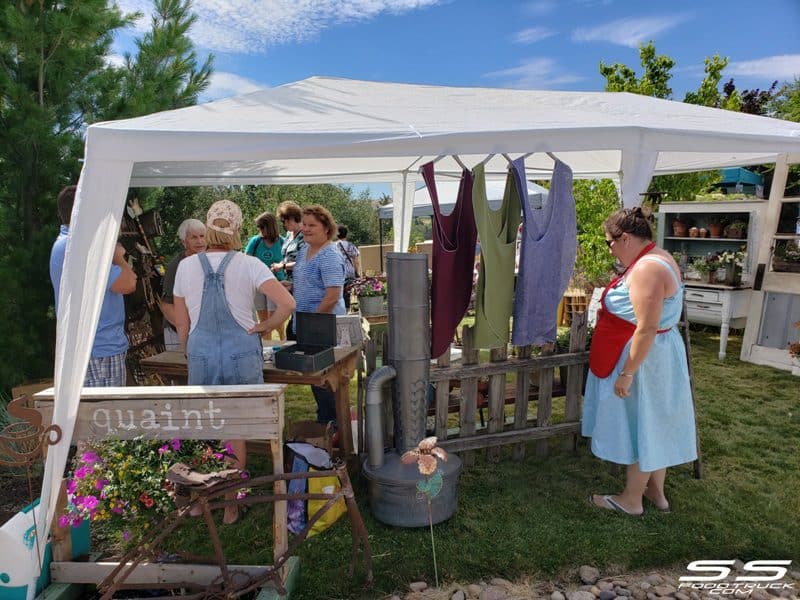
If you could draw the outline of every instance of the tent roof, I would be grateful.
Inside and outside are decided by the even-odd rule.
[[[469,167],[491,154],[533,153],[526,161],[529,178],[547,178],[553,163],[544,151],[556,152],[578,177],[618,176],[623,169],[622,148],[638,153],[658,152],[653,174],[688,171],[773,162],[777,153],[800,151],[800,124],[624,93],[544,91],[450,87],[372,82],[320,77],[313,78],[237,97],[137,118],[92,125],[88,131],[87,150],[94,149],[103,157],[134,162],[131,185],[144,186],[262,183],[363,182],[400,182],[403,172],[418,181],[418,166],[443,154],[448,156],[437,163],[437,174],[460,174],[461,168],[449,155],[457,154]],[[504,174],[508,164],[501,155],[487,162],[487,176]]]
[[[455,205],[460,183],[459,181],[438,182],[436,186],[440,208],[443,214],[447,215],[451,213]],[[415,191],[414,196],[413,217],[429,216],[433,214],[433,207],[430,195],[426,186],[422,186]],[[502,204],[505,187],[505,181],[499,180],[488,180],[486,184],[486,196],[491,210],[498,210]],[[542,201],[548,196],[548,189],[528,181],[528,195],[531,206],[541,206]],[[379,218],[384,219],[392,218],[394,211],[394,202],[380,207],[378,212]]]

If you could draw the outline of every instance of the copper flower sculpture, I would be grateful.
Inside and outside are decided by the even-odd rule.
[[[415,448],[404,453],[401,458],[402,464],[412,464],[416,461],[420,473],[425,476],[429,476],[434,474],[437,468],[437,458],[446,462],[448,459],[448,453],[443,449],[436,446],[437,441],[437,437],[433,436],[421,440]]]
[[[443,474],[438,468],[438,459],[448,461],[448,455],[445,450],[436,446],[437,437],[432,436],[422,440],[415,448],[404,453],[401,457],[402,464],[412,464],[416,462],[419,472],[425,478],[417,482],[418,499],[426,498],[427,503],[433,560],[436,586],[439,586],[437,561],[433,531],[431,500],[438,495],[443,486]]]

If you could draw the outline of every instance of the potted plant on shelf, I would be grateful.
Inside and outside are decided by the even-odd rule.
[[[719,238],[723,236],[724,229],[728,222],[727,218],[718,216],[712,216],[708,222],[708,226],[709,236],[713,238]]]
[[[740,250],[734,251],[725,251],[719,256],[720,262],[725,269],[725,284],[733,286],[738,286],[741,282],[741,273],[747,258],[747,254],[743,246]]]
[[[687,237],[688,233],[689,223],[683,218],[677,215],[672,222],[672,226],[673,236],[678,237]]]
[[[387,286],[385,280],[378,277],[362,277],[355,280],[352,288],[358,299],[359,308],[363,316],[377,316],[385,314],[384,307],[384,303],[387,293]]]
[[[782,272],[787,272],[800,273],[800,247],[795,240],[789,240],[782,244],[776,245],[773,255],[772,262],[772,267],[773,271]]]
[[[692,266],[697,273],[699,274],[702,281],[708,283],[714,283],[716,279],[716,275],[717,269],[721,266],[720,261],[720,257],[716,254],[708,254],[704,256],[695,258],[692,262]]]
[[[725,238],[739,239],[743,239],[746,235],[748,224],[743,221],[735,221],[727,225],[724,229]]]

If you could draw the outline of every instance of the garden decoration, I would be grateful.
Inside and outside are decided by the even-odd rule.
[[[788,343],[788,349],[789,355],[796,361],[800,361],[800,338],[798,341]],[[800,333],[800,321],[794,322],[794,326]]]
[[[172,439],[168,442],[139,439],[132,440],[107,439],[89,443],[85,451],[75,457],[71,474],[67,481],[67,510],[58,520],[60,527],[77,526],[84,520],[91,522],[108,521],[118,533],[120,545],[126,549],[135,546],[146,532],[181,505],[182,499],[167,479],[167,473],[175,463],[188,463],[197,473],[217,473],[226,468],[226,459],[235,458],[229,443],[219,447],[208,441]],[[229,469],[225,472],[229,477],[232,472],[240,483],[248,477],[247,473]],[[247,491],[243,488],[238,491],[238,496],[244,496]]]
[[[725,284],[735,286],[741,284],[741,273],[747,258],[747,253],[743,249],[735,251],[725,251],[719,255],[720,262],[725,269]]]
[[[672,221],[673,236],[678,237],[687,237],[688,228],[688,224],[682,219],[677,218]]]
[[[244,569],[229,569],[216,525],[210,512],[233,503],[248,506],[288,500],[289,494],[253,494],[233,500],[225,500],[225,495],[241,486],[240,473],[231,469],[216,473],[201,474],[194,471],[186,464],[178,463],[170,468],[166,477],[183,501],[156,526],[149,528],[136,545],[123,556],[118,564],[98,587],[102,600],[110,600],[118,590],[147,588],[168,589],[185,588],[193,592],[182,597],[194,600],[210,600],[220,598],[239,598],[255,592],[271,580],[279,594],[287,594],[281,579],[281,570],[307,536],[314,524],[340,499],[344,499],[351,524],[352,544],[352,558],[350,572],[352,578],[360,543],[363,545],[363,558],[366,571],[365,587],[371,589],[373,582],[371,550],[366,529],[357,506],[345,463],[337,460],[332,470],[270,475],[253,478],[247,482],[252,491],[284,480],[336,476],[342,485],[331,493],[292,493],[292,498],[327,501],[309,520],[303,530],[295,536],[281,555],[276,557],[272,566]],[[125,584],[126,580],[142,562],[163,555],[162,546],[173,531],[186,521],[193,509],[201,513],[214,549],[214,556],[207,561],[220,567],[220,576],[212,581],[185,581],[177,583],[152,582]],[[175,597],[165,593],[162,599]]]
[[[45,429],[42,425],[42,416],[39,411],[27,406],[27,396],[21,396],[9,402],[7,409],[8,414],[16,419],[0,431],[0,466],[27,469],[30,483],[30,467],[41,458],[44,446],[57,444],[60,440],[62,434],[59,425],[51,425]]]
[[[719,238],[723,236],[724,227],[727,223],[727,219],[723,217],[712,217],[709,221],[707,226],[709,233],[710,237],[715,238]]]
[[[745,237],[748,226],[746,222],[742,221],[735,221],[728,225],[724,229],[724,234],[726,238],[741,239]]]
[[[800,273],[800,246],[789,241],[783,244],[776,245],[772,260],[772,265],[773,271],[782,272],[787,272]]]
[[[692,262],[692,266],[701,276],[701,280],[708,283],[714,283],[717,269],[721,266],[719,254],[708,254],[705,256],[695,258]]]
[[[418,498],[426,498],[429,520],[430,534],[436,586],[439,586],[437,561],[436,556],[431,505],[431,500],[439,494],[443,486],[443,473],[438,467],[438,460],[447,461],[449,456],[445,450],[436,446],[437,438],[433,436],[424,439],[414,448],[404,453],[400,459],[403,464],[416,464],[420,473],[424,478],[417,482]]]
[[[352,286],[352,291],[358,298],[359,308],[364,316],[374,316],[384,314],[383,306],[387,293],[387,284],[383,279],[376,277],[362,277],[356,279]]]

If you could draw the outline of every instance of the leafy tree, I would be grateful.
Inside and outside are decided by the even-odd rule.
[[[614,183],[609,179],[601,180],[575,180],[573,184],[573,193],[576,204],[578,250],[573,280],[576,285],[589,289],[593,287],[607,284],[614,260],[606,245],[602,224],[609,215],[621,206]]]
[[[639,49],[640,61],[644,71],[641,78],[637,78],[635,71],[623,64],[619,63],[607,65],[601,60],[600,67],[600,72],[606,79],[605,91],[618,92],[628,92],[665,99],[671,98],[672,90],[669,86],[670,72],[676,62],[666,55],[657,55],[653,41],[649,41],[646,45],[640,44]]]
[[[800,78],[795,78],[793,82],[786,82],[768,103],[769,112],[773,113],[775,117],[796,122],[800,122]]]
[[[725,96],[720,95],[719,86],[722,76],[722,72],[728,63],[728,57],[722,58],[716,53],[713,57],[705,59],[704,78],[696,92],[687,92],[684,98],[685,103],[722,108],[734,111],[739,111],[741,106],[741,99],[734,87],[725,86]]]

